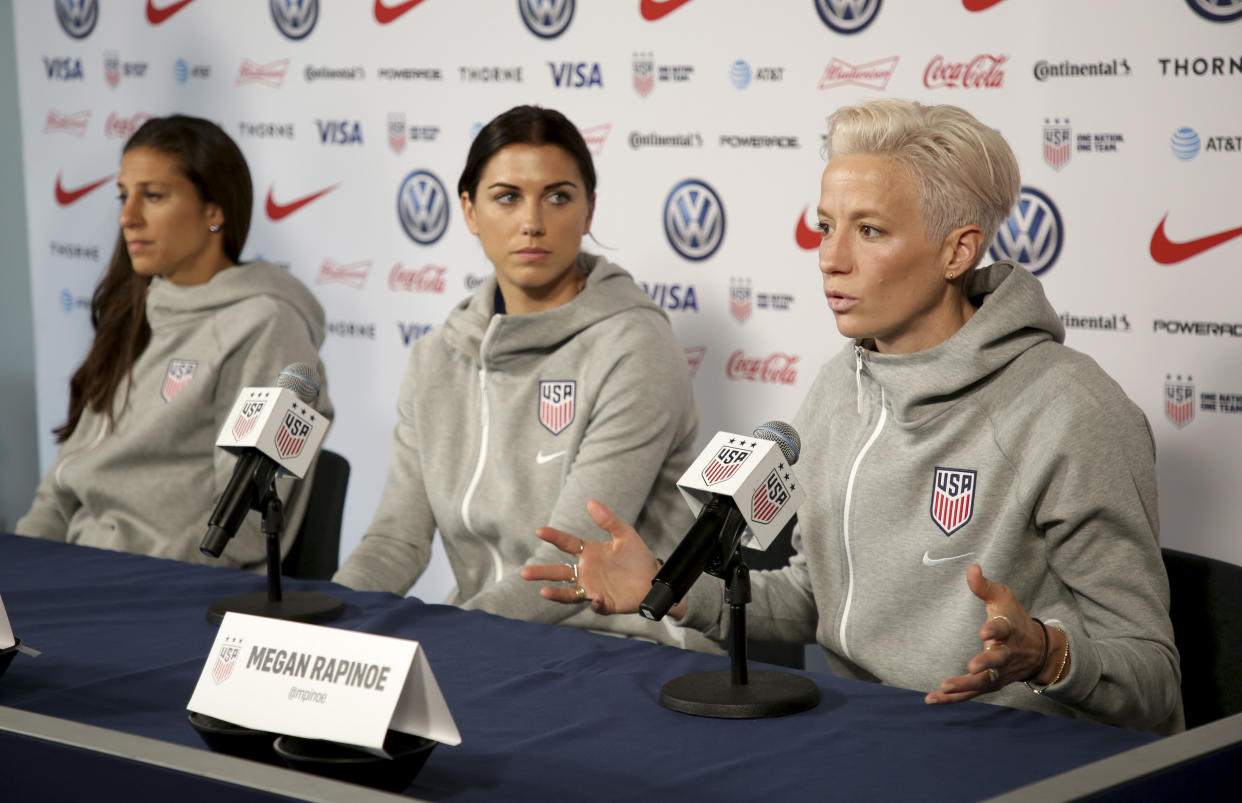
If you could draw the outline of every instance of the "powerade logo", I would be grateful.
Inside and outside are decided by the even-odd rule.
[[[572,21],[575,10],[575,0],[518,0],[518,5],[522,20],[531,33],[541,38],[548,39],[556,38],[565,32]]]
[[[93,31],[98,21],[99,11],[97,0],[55,0],[55,10],[58,22],[67,35],[76,39],[84,39]]]
[[[1064,226],[1058,210],[1049,197],[1036,189],[1024,186],[1009,218],[1002,223],[989,250],[990,257],[995,260],[1007,259],[1017,262],[1037,276],[1050,269],[1055,263],[1060,253],[1064,239]]]
[[[1242,0],[1186,0],[1188,6],[1198,15],[1212,22],[1223,23],[1230,22],[1242,18]]]
[[[1192,127],[1181,127],[1175,131],[1170,141],[1172,153],[1178,160],[1188,161],[1194,158],[1200,151],[1201,143],[1199,135]]]
[[[688,260],[697,261],[707,259],[715,253],[723,241],[725,230],[725,210],[716,192],[706,183],[696,179],[687,179],[674,187],[667,198],[663,215],[666,237],[675,251]]]
[[[822,21],[835,32],[848,35],[858,33],[870,25],[877,15],[882,4],[882,0],[815,0],[815,7]]]
[[[430,245],[438,241],[445,233],[449,218],[448,194],[440,180],[430,171],[420,169],[412,172],[404,179],[398,191],[397,210],[400,222],[407,236],[418,244]]]
[[[312,32],[317,22],[319,13],[319,0],[268,0],[273,21],[278,31],[287,38],[295,41],[303,39]]]

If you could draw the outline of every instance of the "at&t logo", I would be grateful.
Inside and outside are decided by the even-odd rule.
[[[822,21],[831,29],[842,34],[854,34],[860,32],[873,22],[882,4],[882,0],[815,0],[815,7]]]
[[[666,236],[673,249],[688,260],[697,261],[706,259],[714,254],[721,244],[725,233],[725,211],[718,195],[708,184],[696,179],[687,179],[673,188],[666,201],[663,218]]]
[[[1035,275],[1039,275],[1051,268],[1058,257],[1064,241],[1064,226],[1058,210],[1049,197],[1036,189],[1024,186],[1009,218],[1001,224],[994,241],[989,249],[989,256],[995,260],[1007,259],[1017,262]]]
[[[406,234],[414,241],[422,245],[431,245],[440,239],[446,231],[449,218],[448,196],[443,184],[433,173],[422,169],[411,172],[404,180],[398,191],[397,208],[399,219]]]
[[[1172,152],[1177,159],[1187,161],[1193,159],[1199,152],[1201,145],[1200,137],[1194,129],[1189,127],[1182,127],[1176,130],[1170,140]]]
[[[280,34],[292,40],[301,40],[311,33],[317,22],[319,11],[319,0],[268,0],[273,21]]]
[[[1210,21],[1224,23],[1242,18],[1242,0],[1185,0],[1191,9],[1200,16]]]
[[[575,10],[575,0],[517,0],[522,20],[531,32],[540,38],[551,39],[560,36],[570,26]]]
[[[98,2],[94,0],[56,0],[55,5],[56,15],[59,23],[66,34],[75,39],[83,39],[90,35],[97,23],[99,14]]]

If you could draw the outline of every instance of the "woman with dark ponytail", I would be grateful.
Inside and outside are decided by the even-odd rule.
[[[92,297],[91,319],[96,335],[83,362],[71,378],[68,419],[54,431],[61,446],[54,463],[37,490],[32,508],[15,526],[20,534],[162,557],[206,562],[197,548],[212,506],[231,475],[234,457],[213,445],[240,387],[271,385],[282,366],[303,361],[323,368],[316,353],[323,338],[324,315],[320,306],[302,284],[268,262],[240,263],[254,201],[250,173],[238,146],[214,122],[176,115],[146,121],[124,146],[119,177],[120,229],[110,264]],[[220,561],[248,568],[261,568],[266,554],[256,515],[251,515]],[[296,531],[306,503],[291,485],[282,485],[281,494],[286,500],[285,549]],[[330,414],[326,393],[320,393],[319,409]]]

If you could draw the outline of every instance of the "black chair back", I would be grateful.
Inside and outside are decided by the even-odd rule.
[[[291,549],[282,562],[282,575],[306,579],[330,579],[338,567],[340,530],[350,469],[349,461],[340,454],[324,449],[319,455],[317,465],[308,494],[308,502],[302,523]]]
[[[1242,711],[1242,566],[1163,547],[1162,553],[1170,584],[1172,621],[1176,645],[1181,656],[1182,690],[1187,728],[1192,728]]]

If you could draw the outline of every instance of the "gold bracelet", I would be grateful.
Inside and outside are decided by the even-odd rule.
[[[1066,640],[1065,649],[1060,665],[1056,674],[1052,681],[1042,687],[1037,688],[1028,681],[1025,685],[1030,689],[1032,693],[1039,695],[1044,694],[1046,690],[1059,681],[1062,677],[1069,659],[1070,651],[1070,647],[1068,637],[1063,629],[1053,626],[1053,629],[1060,631]]]

